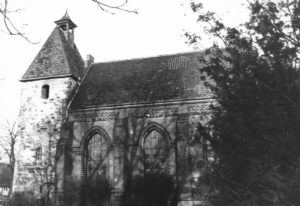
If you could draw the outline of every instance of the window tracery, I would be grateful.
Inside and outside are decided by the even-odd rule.
[[[109,145],[107,141],[104,136],[98,133],[94,134],[93,134],[87,143],[86,150],[86,163],[85,172],[87,180],[90,180],[100,176],[101,177],[106,177],[107,175],[108,163],[108,155]]]
[[[168,157],[168,143],[167,138],[164,137],[161,133],[156,130],[153,130],[145,137],[144,142],[144,169],[145,173],[163,173],[168,171],[169,164]]]

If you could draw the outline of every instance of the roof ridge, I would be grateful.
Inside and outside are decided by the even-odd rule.
[[[77,87],[75,92],[71,98],[67,106],[67,111],[68,111],[74,99],[82,84],[82,81],[83,83],[92,65],[89,65],[86,72],[85,73],[80,81],[77,82],[79,82],[78,87]]]
[[[153,58],[164,57],[169,57],[178,55],[191,54],[195,54],[203,52],[204,51],[192,51],[188,52],[182,52],[170,54],[164,54],[153,56],[144,57],[140,57],[124,59],[115,60],[111,60],[100,62],[95,62],[94,64],[111,63],[122,62],[126,61],[139,60],[149,59]]]
[[[84,60],[83,60],[80,52],[75,43],[75,41],[73,46],[75,47],[71,50],[75,51],[72,53],[74,54],[76,59],[81,65],[82,66],[80,71],[79,72],[79,77],[82,77],[85,73],[86,71],[84,69]]]
[[[65,44],[63,42],[62,38],[67,41],[65,38],[64,34],[61,35],[61,33],[62,33],[60,29],[58,29],[59,34],[60,38],[59,37],[60,41],[60,44],[62,48],[62,52],[64,56],[65,61],[67,65],[68,70],[67,72],[72,74],[69,61],[66,54],[65,48]],[[58,27],[59,26],[55,27],[58,28]]]

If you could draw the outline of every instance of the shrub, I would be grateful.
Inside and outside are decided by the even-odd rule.
[[[132,179],[131,186],[127,188],[124,194],[123,203],[124,206],[151,206],[155,205],[156,206],[164,206],[168,205],[171,199],[174,192],[174,185],[172,177],[168,175],[164,174],[147,174],[143,176],[137,176]]]
[[[111,192],[112,192],[112,188],[107,178],[98,176],[98,177],[94,179],[87,184],[82,185],[81,191],[81,195],[82,200],[86,205],[93,206],[93,205],[102,206],[107,205],[110,200]]]
[[[43,200],[35,197],[34,196],[32,192],[15,192],[12,196],[10,200],[8,201],[8,205],[11,206],[39,206],[43,205]]]

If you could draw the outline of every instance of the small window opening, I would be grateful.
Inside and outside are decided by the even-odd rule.
[[[36,151],[35,157],[35,161],[38,162],[42,160],[42,148],[41,147],[37,147],[35,153]]]
[[[49,85],[44,85],[42,88],[42,98],[44,99],[48,99],[49,97]]]
[[[64,32],[66,29],[66,25],[61,25],[60,27]]]

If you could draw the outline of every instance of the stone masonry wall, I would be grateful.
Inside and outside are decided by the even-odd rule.
[[[205,124],[209,116],[209,106],[212,101],[204,101],[200,102],[192,102],[188,103],[171,105],[154,105],[142,107],[132,108],[94,109],[95,110],[74,111],[69,113],[68,125],[67,128],[69,136],[69,153],[67,163],[63,168],[67,178],[65,182],[66,193],[74,192],[73,182],[68,183],[68,180],[84,181],[83,152],[85,139],[93,129],[100,128],[104,130],[108,136],[109,141],[112,145],[108,158],[108,166],[107,177],[115,192],[119,192],[122,194],[127,176],[133,176],[139,173],[141,157],[142,152],[138,153],[143,143],[144,132],[151,125],[158,125],[163,128],[170,140],[170,149],[168,157],[170,161],[169,170],[169,174],[173,176],[177,183],[179,195],[178,197],[179,205],[190,205],[194,202],[200,205],[205,205],[204,200],[204,196],[198,197],[194,197],[192,189],[194,179],[197,182],[202,175],[203,169],[200,165],[205,161],[203,147],[192,142],[197,134],[197,127],[198,123]],[[127,170],[128,166],[134,168],[129,175]],[[68,190],[70,184],[72,188]]]
[[[19,120],[20,134],[20,140],[17,146],[17,154],[16,168],[14,176],[13,191],[32,191],[36,196],[40,196],[43,191],[48,188],[42,188],[48,182],[54,182],[54,159],[56,152],[56,144],[60,135],[60,131],[63,115],[63,111],[66,106],[66,99],[76,84],[74,80],[70,78],[56,78],[54,79],[49,79],[23,82],[21,104]],[[49,98],[45,99],[42,98],[42,85],[49,85]],[[39,148],[41,148],[41,159],[37,155]]]

